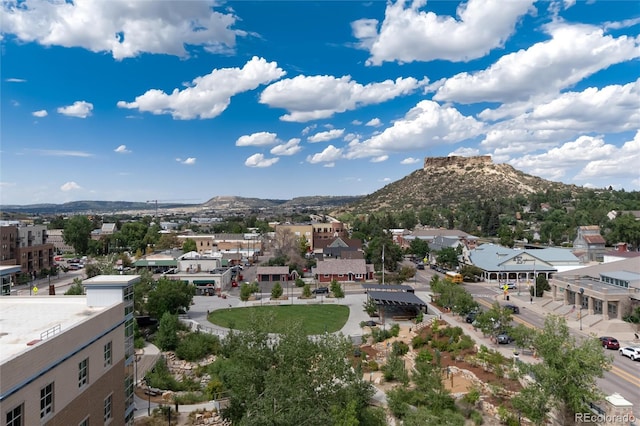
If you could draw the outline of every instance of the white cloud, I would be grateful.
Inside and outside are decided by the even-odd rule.
[[[342,149],[337,148],[333,145],[329,145],[321,152],[307,157],[307,162],[314,164],[323,162],[330,163],[342,158]]]
[[[372,127],[378,127],[382,125],[382,123],[380,119],[378,118],[373,118],[364,125]]]
[[[311,143],[325,142],[339,138],[344,134],[345,129],[333,129],[331,130],[317,133],[307,138],[307,141]]]
[[[323,167],[327,168],[331,168],[335,167],[335,162],[331,162],[323,164]]]
[[[235,145],[240,147],[241,146],[269,146],[281,142],[277,137],[277,134],[268,132],[259,132],[248,135],[243,135],[237,139]]]
[[[82,187],[75,182],[74,181],[70,181],[65,183],[60,187],[60,190],[64,192],[68,192],[82,189]]]
[[[406,113],[404,118],[394,122],[392,126],[360,143],[350,143],[347,158],[358,158],[383,155],[390,151],[399,152],[418,149],[425,149],[438,145],[455,143],[479,135],[484,129],[483,123],[476,121],[473,117],[463,116],[459,111],[452,107],[444,107],[432,101],[424,100],[419,102],[416,106]]]
[[[447,155],[450,156],[454,156],[471,157],[480,155],[480,151],[476,148],[465,147],[461,147],[453,151]]]
[[[537,176],[553,180],[560,180],[571,174],[576,173],[572,180],[577,181],[588,179],[619,178],[629,178],[628,164],[640,164],[640,131],[635,134],[634,140],[626,142],[620,149],[612,144],[607,144],[602,137],[580,136],[576,140],[567,142],[560,146],[551,149],[546,152],[538,154],[529,154],[519,158],[512,159],[509,163],[515,168]]]
[[[601,132],[611,132],[616,133],[636,130],[640,121],[640,79],[625,85],[612,85],[601,88],[588,88],[580,92],[566,92],[548,101],[534,106],[531,112],[518,115],[517,117],[497,123],[487,133],[481,144],[485,149],[495,149],[502,153],[513,152],[530,152],[536,149],[555,147],[558,140],[566,140],[581,134]],[[491,115],[484,111],[480,115],[483,119]]]
[[[279,157],[269,158],[265,158],[263,154],[257,153],[245,159],[245,166],[250,167],[262,168],[269,167],[273,165],[279,161]]]
[[[576,179],[583,179],[594,178],[603,179],[628,178],[630,172],[629,165],[636,165],[640,164],[640,131],[638,131],[632,140],[625,142],[620,148],[614,147],[611,155],[595,157],[577,174]],[[637,178],[633,181],[639,187],[640,180]],[[637,169],[632,169],[638,176]]]
[[[29,0],[17,6],[15,1],[4,2],[0,14],[4,33],[13,34],[22,42],[36,42],[45,46],[81,47],[94,52],[110,52],[115,59],[134,57],[144,52],[188,57],[185,46],[201,46],[209,52],[227,52],[235,47],[235,36],[244,34],[231,29],[237,19],[233,14],[216,12],[213,8],[217,2],[213,0],[182,2],[164,1],[159,2],[118,0],[100,1],[81,1],[69,2],[63,1]]]
[[[307,126],[303,129],[301,133],[302,135],[306,135],[310,133],[310,132],[316,128],[317,128],[317,124],[313,124],[308,126]]]
[[[93,104],[85,101],[76,101],[71,105],[57,108],[57,112],[64,115],[72,117],[81,118],[85,118],[91,115],[91,111],[93,110]]]
[[[362,125],[363,122],[359,120],[356,119],[352,121],[351,124],[354,125],[359,126],[357,125]]]
[[[419,162],[422,160],[418,158],[409,157],[404,159],[399,163],[405,165],[420,163]]]
[[[32,115],[36,117],[41,118],[46,117],[48,114],[49,113],[45,110],[40,110],[32,112]]]
[[[409,94],[428,83],[427,79],[420,81],[414,78],[398,78],[394,81],[388,80],[382,82],[363,85],[351,80],[351,76],[345,76],[338,78],[331,76],[304,76],[300,75],[293,78],[281,80],[268,86],[262,93],[260,97],[260,103],[266,104],[272,107],[285,109],[290,112],[280,117],[282,121],[299,122],[328,118],[337,113],[353,110],[366,105],[379,104],[403,95]]]
[[[537,43],[527,49],[504,55],[488,69],[470,74],[466,72],[458,74],[447,80],[437,91],[433,99],[439,101],[452,101],[462,103],[491,102],[508,102],[525,101],[539,94],[554,94],[611,65],[631,60],[640,56],[638,40],[624,36],[616,38],[604,34],[602,29],[587,25],[571,25],[563,23],[554,23],[544,26],[552,39]]]
[[[370,162],[375,163],[383,162],[387,160],[388,160],[389,156],[387,155],[380,155],[382,156],[375,157],[370,160]]]
[[[7,78],[3,81],[13,83],[23,83],[28,81],[26,79],[14,78]]]
[[[278,67],[276,62],[268,62],[262,58],[254,57],[241,68],[232,68],[214,69],[211,73],[194,79],[191,86],[181,90],[175,89],[169,94],[157,89],[152,89],[137,97],[134,102],[119,101],[117,105],[121,108],[136,109],[142,112],[150,112],[157,115],[164,114],[171,114],[174,119],[207,119],[216,117],[226,110],[230,102],[231,97],[240,93],[256,89],[259,85],[268,83],[285,75],[285,71]]]
[[[131,151],[127,149],[126,145],[119,145],[114,151],[114,152],[119,153],[123,153],[123,154],[127,153],[131,153]]]
[[[358,20],[352,23],[352,30],[354,37],[360,40],[360,47],[369,51],[371,55],[367,63],[371,65],[379,65],[386,61],[412,62],[442,59],[452,61],[467,61],[485,56],[490,50],[504,46],[505,42],[513,33],[520,17],[532,10],[533,0],[506,1],[500,0],[471,0],[458,6],[456,17],[437,15],[432,12],[425,12],[420,10],[428,2],[424,0],[412,0],[408,6],[406,1],[388,2],[386,8],[384,21],[378,26],[378,21],[371,19]]]
[[[54,150],[46,150],[42,149],[40,150],[36,150],[30,151],[35,154],[45,156],[69,157],[80,157],[84,158],[93,157],[93,154],[81,151]]]
[[[196,163],[196,158],[194,157],[190,157],[185,159],[177,158],[176,157],[176,161],[184,165],[192,165]]]
[[[638,18],[633,18],[621,21],[619,21],[609,22],[605,23],[603,27],[608,30],[612,29],[615,30],[622,29],[634,26],[640,24],[640,17],[636,17]]]
[[[269,152],[274,155],[285,156],[290,156],[296,154],[303,148],[299,145],[301,141],[299,138],[292,138],[287,142],[283,144],[278,145],[274,147]]]

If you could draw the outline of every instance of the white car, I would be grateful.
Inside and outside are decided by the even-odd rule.
[[[628,357],[632,360],[635,361],[640,361],[640,347],[624,347],[619,349],[619,351],[620,355]]]

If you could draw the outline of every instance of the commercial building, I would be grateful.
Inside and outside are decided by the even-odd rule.
[[[0,298],[0,413],[4,425],[14,426],[33,425],[93,425],[98,424],[133,425],[134,358],[133,337],[133,284],[139,280],[139,276],[114,275],[94,277],[84,282],[86,295],[58,297],[41,296]]]

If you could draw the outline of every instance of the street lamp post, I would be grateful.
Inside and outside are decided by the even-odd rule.
[[[144,379],[143,379],[147,387],[148,401],[148,416],[152,415],[151,414],[150,406],[151,402],[151,390],[149,381],[148,377],[144,377]]]
[[[579,316],[580,324],[579,328],[581,331],[583,330],[582,325],[582,312],[584,304],[583,305],[584,292],[584,288],[580,288],[580,296],[581,294],[580,303],[580,307]]]

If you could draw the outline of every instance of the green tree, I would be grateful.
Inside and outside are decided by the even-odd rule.
[[[303,257],[309,252],[310,246],[308,241],[305,236],[301,236],[299,239],[299,254]]]
[[[216,362],[221,368],[217,368],[219,377],[230,396],[230,405],[222,414],[234,424],[255,426],[270,425],[297,425],[354,424],[354,416],[361,425],[367,419],[369,426],[383,426],[385,422],[373,421],[381,418],[377,411],[370,411],[369,401],[373,394],[373,387],[367,382],[363,381],[361,372],[353,368],[348,355],[353,353],[353,345],[343,336],[327,334],[310,339],[304,334],[300,323],[291,323],[285,332],[276,340],[269,338],[267,331],[274,318],[259,314],[254,317],[249,331],[230,333],[224,341],[221,355]]]
[[[143,252],[146,250],[147,244],[145,237],[149,229],[148,225],[142,222],[126,222],[119,231],[114,234],[114,238],[118,241],[121,246],[125,247],[132,252],[136,252],[139,250]]]
[[[155,246],[159,250],[165,250],[172,249],[180,247],[180,242],[176,234],[170,233],[172,234],[161,234]]]
[[[450,247],[446,247],[437,252],[437,256],[436,259],[437,263],[446,267],[449,269],[453,269],[458,266],[458,256],[459,254],[457,248]]]
[[[78,216],[71,217],[65,224],[63,235],[64,242],[74,248],[77,255],[85,255],[88,251],[90,238],[93,227],[92,222],[85,216]]]
[[[536,278],[536,281],[534,289],[535,293],[533,295],[536,297],[543,297],[544,291],[547,291],[551,289],[547,279],[543,274],[539,274]]]
[[[416,238],[411,241],[408,251],[408,253],[415,255],[422,262],[424,258],[427,257],[430,251],[429,245],[427,241],[419,238]]]
[[[251,296],[252,293],[250,284],[245,282],[240,285],[240,300],[244,302],[248,301]]]
[[[157,332],[154,341],[155,345],[164,351],[173,350],[178,346],[179,341],[178,335],[179,323],[178,316],[165,311],[160,320]]]
[[[339,299],[345,297],[344,290],[343,290],[341,285],[337,280],[333,279],[330,284],[330,290],[333,294],[334,297]]]
[[[604,353],[598,338],[594,336],[577,341],[571,334],[564,318],[551,315],[546,317],[543,329],[534,335],[533,346],[542,361],[538,363],[522,365],[523,370],[534,379],[512,401],[514,406],[535,423],[540,425],[544,423],[549,411],[555,409],[560,423],[566,425],[575,425],[575,413],[590,412],[589,402],[600,400],[603,396],[598,386],[597,379],[603,377],[605,371],[611,369],[612,357]]]
[[[310,298],[312,295],[311,289],[309,284],[305,284],[303,288],[302,294],[304,298]]]
[[[182,252],[187,253],[193,251],[197,251],[197,248],[196,243],[194,240],[187,238],[184,242],[182,248]]]
[[[366,313],[370,316],[371,316],[376,313],[378,308],[376,303],[375,303],[374,299],[368,298],[367,299],[363,304],[364,309]]]
[[[146,302],[148,298],[149,293],[153,290],[154,286],[154,282],[152,273],[148,270],[144,270],[140,272],[140,280],[134,284],[134,311],[141,315],[147,312],[146,307]]]
[[[283,294],[283,290],[282,286],[280,282],[276,282],[273,287],[271,293],[271,298],[274,299],[279,299]]]
[[[82,284],[82,280],[79,278],[73,278],[73,283],[64,294],[67,295],[83,295],[84,293],[84,288]]]
[[[195,294],[195,287],[182,281],[170,280],[166,278],[160,278],[153,290],[149,292],[147,302],[147,310],[152,317],[159,318],[165,313],[176,314],[181,310],[187,311]]]

